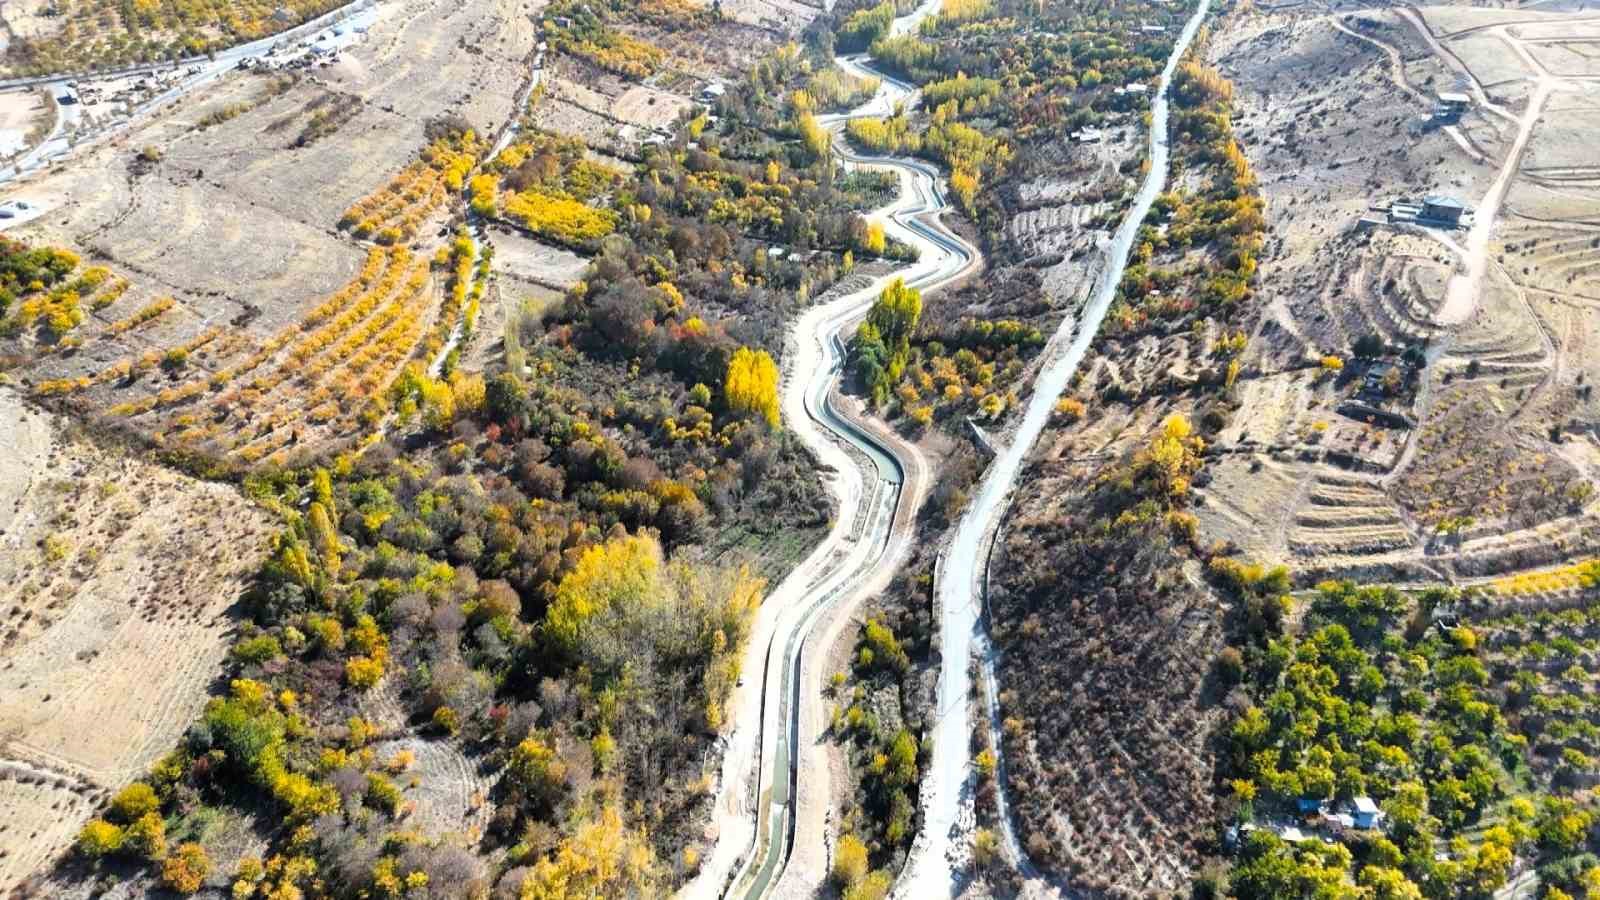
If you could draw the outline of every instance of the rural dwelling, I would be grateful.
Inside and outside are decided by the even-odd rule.
[[[1369,796],[1360,796],[1353,799],[1353,817],[1355,827],[1365,829],[1373,828],[1377,826],[1380,816],[1379,808]]]
[[[1424,198],[1422,207],[1418,218],[1454,227],[1459,226],[1461,217],[1466,211],[1466,205],[1456,198],[1441,194],[1430,194]]]
[[[1457,92],[1441,92],[1438,96],[1437,112],[1441,117],[1450,116],[1459,116],[1471,107],[1471,99],[1468,94]]]

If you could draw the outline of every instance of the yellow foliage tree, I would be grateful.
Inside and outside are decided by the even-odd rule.
[[[959,168],[952,170],[949,181],[951,190],[955,193],[963,209],[970,215],[974,215],[974,206],[978,182],[978,175],[974,172]]]
[[[781,422],[778,395],[779,372],[776,364],[766,351],[741,347],[730,360],[724,386],[724,397],[728,407],[736,412],[759,412],[772,428],[777,429]]]
[[[881,256],[886,250],[886,238],[882,222],[870,222],[867,227],[862,249],[871,254]]]
[[[564,840],[553,855],[536,863],[518,891],[520,900],[589,900],[602,897],[648,896],[655,893],[658,879],[657,862],[644,833],[625,829],[619,811],[613,806],[606,806],[597,820],[583,825],[572,837]]]
[[[486,173],[472,176],[469,183],[472,210],[480,215],[491,216],[496,213],[498,206],[498,194],[499,176],[491,173]]]
[[[504,202],[504,211],[507,216],[520,222],[531,231],[570,245],[587,245],[613,232],[618,225],[618,215],[611,210],[594,208],[561,193],[539,188],[532,188],[507,198]]]
[[[200,890],[211,870],[211,863],[202,846],[198,843],[190,842],[180,845],[174,853],[167,858],[162,868],[162,883],[170,889],[181,894],[194,894]]]
[[[766,581],[751,575],[747,569],[741,567],[727,592],[727,603],[720,617],[724,623],[712,623],[712,655],[704,680],[705,726],[714,733],[723,725],[723,703],[738,681],[741,667],[741,653],[749,627],[761,603]]]
[[[449,385],[432,379],[425,379],[421,385],[422,411],[423,423],[430,429],[440,431],[448,429],[455,419],[455,397]]]
[[[1159,434],[1154,438],[1140,460],[1161,494],[1174,498],[1180,498],[1187,493],[1189,476],[1199,468],[1199,455],[1204,449],[1204,440],[1192,435],[1192,427],[1187,418],[1179,414],[1173,414],[1166,419]]]
[[[557,586],[555,596],[546,612],[545,632],[556,644],[568,650],[576,650],[585,625],[591,618],[611,607],[622,605],[642,605],[660,601],[665,593],[662,575],[663,562],[660,545],[652,538],[644,534],[612,539],[584,550],[573,570],[564,576]]]
[[[325,567],[331,575],[336,577],[340,569],[342,548],[338,536],[326,508],[321,501],[313,501],[307,511],[307,520],[311,538]]]
[[[460,414],[473,414],[483,410],[486,400],[486,383],[481,373],[464,373],[458,370],[450,375],[449,383],[453,398],[455,413]]]
[[[829,156],[831,141],[828,131],[821,126],[810,112],[804,112],[799,115],[797,125],[804,145],[812,160],[818,162],[825,161]]]
[[[831,869],[831,877],[837,887],[844,891],[860,884],[866,878],[869,866],[867,848],[854,834],[846,834],[841,837],[835,851]]]

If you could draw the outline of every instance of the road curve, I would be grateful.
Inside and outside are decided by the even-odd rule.
[[[1104,251],[1106,264],[1078,320],[1064,319],[1044,350],[1044,360],[1015,436],[987,468],[978,491],[957,526],[935,585],[935,601],[940,616],[942,665],[934,717],[933,758],[922,784],[923,824],[895,896],[918,898],[949,897],[960,888],[955,862],[966,850],[957,844],[963,807],[970,802],[973,773],[969,750],[970,659],[977,650],[986,681],[993,686],[995,657],[978,622],[983,601],[978,582],[987,572],[988,551],[1026,457],[1049,417],[1057,397],[1064,391],[1089,348],[1114,297],[1139,227],[1168,178],[1168,88],[1175,68],[1206,15],[1211,0],[1201,0],[1177,40],[1163,71],[1152,103],[1149,133],[1149,170],[1125,217]],[[1002,791],[998,792],[1002,835],[1008,853],[1026,875],[1033,875],[1012,828]],[[984,700],[992,730],[997,708],[992,690]]]
[[[729,703],[734,725],[727,739],[714,815],[716,842],[696,877],[681,891],[681,897],[761,896],[777,884],[794,846],[796,797],[799,786],[802,711],[815,722],[821,698],[815,691],[803,691],[802,662],[827,649],[807,641],[817,624],[891,575],[904,555],[910,523],[905,501],[922,496],[926,466],[900,442],[858,423],[835,408],[831,398],[845,368],[844,330],[864,315],[885,285],[896,276],[926,291],[961,277],[981,260],[977,249],[945,228],[934,217],[948,206],[937,169],[922,161],[854,155],[837,137],[848,118],[888,113],[895,103],[915,96],[913,87],[885,77],[875,97],[847,115],[818,117],[835,135],[835,154],[847,165],[893,170],[901,182],[897,198],[868,217],[882,224],[887,235],[919,249],[918,262],[876,279],[863,288],[807,311],[793,326],[785,359],[782,403],[785,422],[820,459],[840,511],[825,539],[773,592],[760,611],[745,661],[746,678]],[[920,19],[937,8],[932,0],[901,21]],[[862,61],[839,59],[846,71],[866,73]],[[807,833],[805,839],[820,841],[822,835]]]

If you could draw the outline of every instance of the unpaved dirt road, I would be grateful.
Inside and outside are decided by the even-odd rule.
[[[1165,184],[1169,170],[1167,90],[1174,70],[1209,9],[1209,0],[1202,0],[1183,30],[1165,66],[1151,111],[1149,172],[1108,248],[1101,278],[1077,322],[1065,318],[1044,352],[1045,361],[1013,441],[991,463],[973,500],[957,526],[936,586],[936,603],[940,614],[942,667],[934,717],[933,759],[922,785],[924,825],[895,893],[906,898],[950,897],[959,890],[957,863],[968,850],[961,843],[963,813],[971,808],[973,768],[969,751],[971,678],[968,663],[975,650],[979,652],[988,683],[994,684],[995,657],[979,627],[982,599],[979,582],[986,568],[988,549],[1029,451],[1047,422],[1057,397],[1063,392],[1087,352],[1112,301],[1142,221]],[[1002,791],[998,792],[1003,836],[1009,854],[1030,878],[1035,876],[1012,829]],[[997,712],[993,695],[985,699],[993,729]],[[1002,745],[997,735],[991,735],[997,752]]]

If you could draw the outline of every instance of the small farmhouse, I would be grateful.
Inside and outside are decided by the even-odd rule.
[[[1466,205],[1456,198],[1441,194],[1430,194],[1424,198],[1418,218],[1454,227],[1460,224],[1461,218],[1466,211]]]

